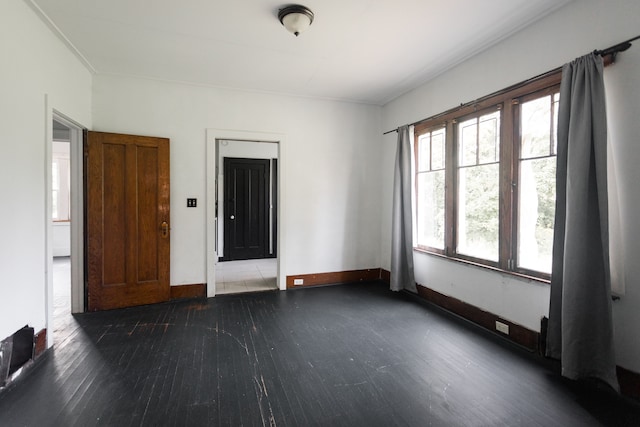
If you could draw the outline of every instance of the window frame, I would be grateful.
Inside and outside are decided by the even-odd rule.
[[[561,78],[561,70],[557,69],[550,72],[507,88],[482,98],[421,121],[414,125],[414,149],[415,179],[418,175],[418,139],[420,135],[444,125],[446,134],[445,159],[445,235],[444,250],[415,244],[414,250],[469,264],[477,265],[509,274],[530,278],[549,283],[550,274],[520,267],[518,265],[518,191],[520,152],[520,104],[529,100],[544,96],[558,90]],[[457,124],[469,118],[476,117],[486,114],[492,110],[500,110],[499,167],[499,211],[498,262],[457,253],[458,172]],[[416,200],[419,194],[418,181],[414,179],[414,188]]]
[[[512,251],[511,259],[513,259],[513,264],[512,268],[514,272],[525,275],[539,277],[546,280],[550,280],[551,274],[530,269],[519,266],[518,251],[519,209],[519,181],[518,183],[518,192],[514,194],[512,208],[512,217],[511,219],[513,226],[511,231]],[[552,96],[560,91],[560,85],[559,83],[535,92],[521,96],[513,101],[512,105],[515,123],[520,123],[521,105],[530,101],[548,96]],[[513,170],[513,176],[519,180],[520,176],[521,151],[521,128],[518,124],[515,129],[513,149],[513,160],[512,164]],[[557,150],[554,156],[557,156]]]
[[[471,166],[459,166],[460,153],[458,149],[459,127],[458,125],[463,122],[497,112],[499,112],[500,122],[499,131],[501,136],[502,134],[502,107],[499,103],[498,105],[492,105],[457,118],[452,121],[452,149],[453,153],[451,166],[452,170],[453,180],[451,185],[453,194],[452,200],[453,222],[449,224],[452,229],[452,240],[450,241],[451,253],[453,257],[475,263],[482,264],[495,268],[499,267],[500,253],[500,229],[501,191],[500,186],[501,180],[502,158],[502,136],[498,140],[500,155],[497,163],[499,168],[498,175],[498,181],[499,185],[498,192],[499,225],[498,244],[498,261],[489,260],[458,252],[458,236],[459,190],[459,169]],[[480,163],[475,166],[481,166],[486,164]]]

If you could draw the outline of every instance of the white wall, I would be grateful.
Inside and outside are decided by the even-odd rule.
[[[387,130],[431,116],[557,67],[597,48],[605,48],[639,34],[640,2],[633,0],[606,2],[598,0],[583,0],[573,2],[492,48],[446,72],[434,80],[384,106],[382,115],[383,129]],[[610,115],[611,150],[617,170],[621,225],[624,242],[611,242],[622,249],[626,294],[622,300],[614,303],[615,340],[618,364],[640,373],[640,340],[635,329],[640,322],[640,264],[635,259],[640,251],[640,228],[635,225],[640,213],[640,196],[636,188],[640,178],[637,166],[640,161],[640,90],[638,80],[640,73],[640,43],[621,55],[618,63],[605,71]],[[534,330],[539,330],[540,318],[548,314],[549,286],[422,254],[415,253],[416,280],[439,292],[465,301]],[[382,214],[382,267],[389,268],[391,216],[390,203],[395,147],[393,134],[384,138],[382,144],[382,200],[386,202]]]
[[[46,326],[46,284],[45,227],[51,222],[45,211],[46,203],[45,178],[51,166],[46,164],[47,152],[50,152],[50,142],[46,142],[46,135],[51,133],[50,113],[45,110],[45,94],[48,94],[49,106],[87,126],[91,126],[91,75],[28,6],[23,1],[1,1],[0,6],[0,54],[4,61],[0,69],[0,116],[3,120],[0,129],[0,139],[4,152],[12,155],[0,156],[0,194],[3,202],[0,211],[0,224],[11,224],[4,228],[0,244],[0,340],[27,324],[39,331]]]
[[[379,174],[380,154],[377,148],[380,132],[380,107],[247,92],[124,77],[99,75],[94,77],[93,106],[94,130],[169,137],[171,141],[171,285],[206,282],[205,234],[206,160],[206,128],[286,134],[286,146],[281,145],[281,158],[279,170],[286,195],[279,208],[283,215],[284,253],[279,254],[286,268],[281,275],[327,272],[379,267],[380,218],[379,213]],[[186,208],[186,197],[196,197],[204,202],[196,208]]]
[[[52,236],[53,246],[53,257],[66,257],[70,256],[71,252],[70,231],[70,222],[53,222],[53,232]]]
[[[272,143],[245,141],[220,141],[218,155],[218,197],[219,201],[218,210],[218,249],[217,253],[218,257],[224,256],[224,225],[225,217],[224,210],[225,206],[224,199],[224,157],[239,158],[268,159],[278,159],[278,143]],[[271,196],[271,184],[269,184],[269,193]],[[271,217],[269,225],[271,226]]]
[[[640,335],[637,327],[640,323],[640,263],[638,259],[640,252],[640,228],[637,223],[640,216],[640,193],[638,186],[640,179],[640,113],[640,43],[635,43],[634,47],[619,56],[617,64],[608,68],[605,73],[605,85],[607,96],[609,139],[611,143],[610,160],[613,164],[617,187],[618,210],[620,219],[620,234],[610,236],[616,252],[621,255],[622,275],[626,289],[624,296],[613,304],[616,346],[619,364],[640,373]],[[640,6],[636,10],[636,17],[640,18]]]

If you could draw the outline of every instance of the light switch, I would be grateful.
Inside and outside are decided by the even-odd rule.
[[[195,198],[187,198],[187,207],[197,207],[197,199]]]

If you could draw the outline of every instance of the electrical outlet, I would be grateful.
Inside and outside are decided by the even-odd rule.
[[[304,279],[294,279],[294,285],[303,285],[304,283]]]
[[[496,326],[496,330],[504,334],[509,335],[509,325],[506,324],[499,321],[497,321],[495,322]]]

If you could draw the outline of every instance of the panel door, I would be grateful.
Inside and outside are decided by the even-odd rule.
[[[93,311],[156,303],[168,300],[170,296],[169,279],[170,268],[169,147],[169,139],[97,132],[88,132],[85,144],[85,197],[88,310]]]
[[[265,258],[268,254],[268,229],[269,159],[254,159],[224,158],[225,215],[224,222],[225,243],[224,250],[224,260],[237,260]]]

